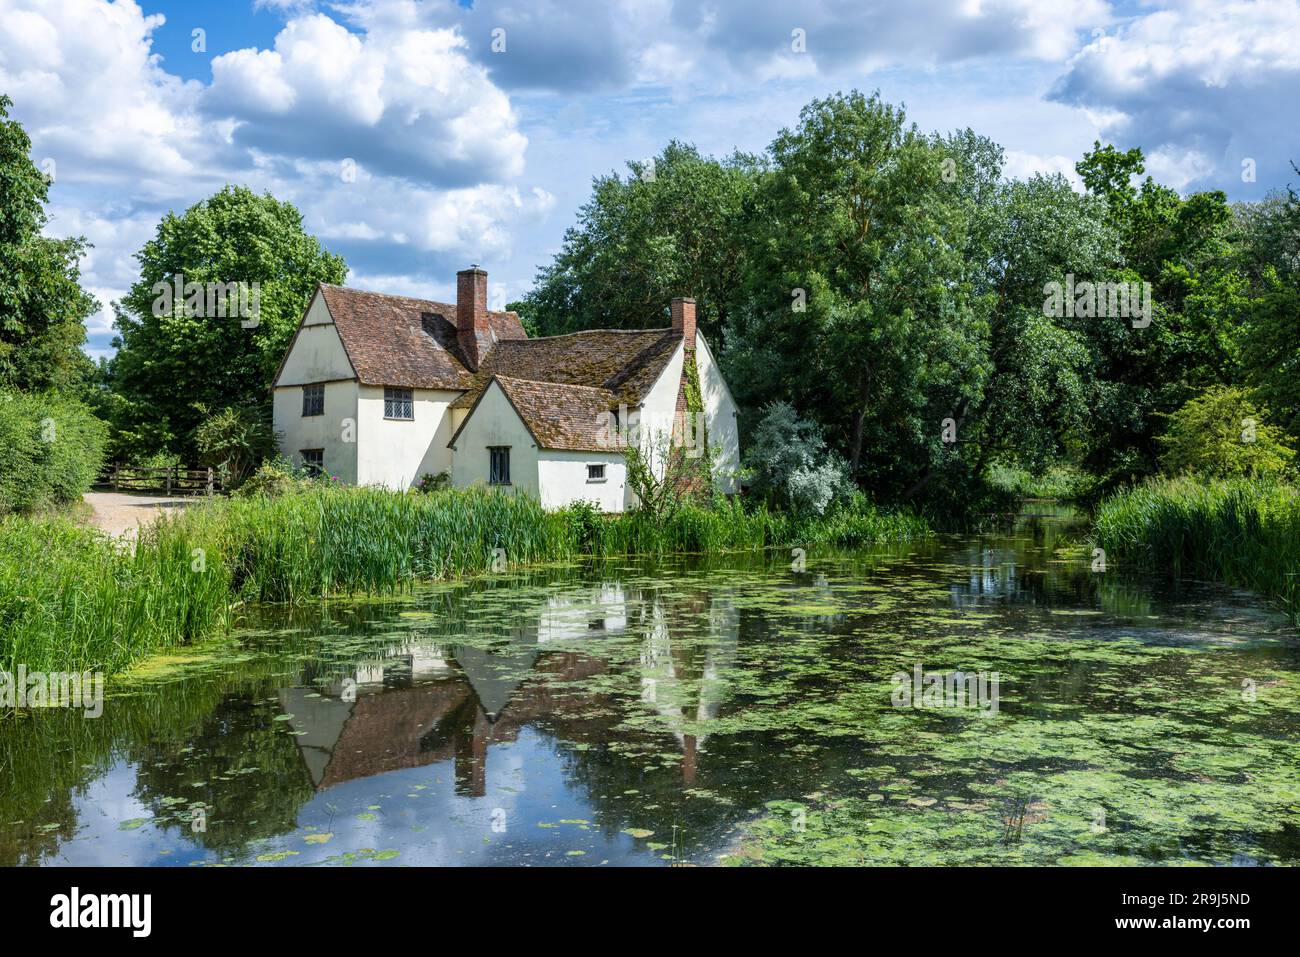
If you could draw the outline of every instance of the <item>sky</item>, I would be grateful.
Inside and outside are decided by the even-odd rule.
[[[522,296],[561,244],[596,176],[627,170],[677,138],[714,155],[763,150],[809,100],[856,88],[905,105],[909,118],[925,131],[971,128],[1005,147],[1007,176],[1059,172],[1077,181],[1072,166],[1095,140],[1144,149],[1149,174],[1184,192],[1220,188],[1233,200],[1252,200],[1300,181],[1289,163],[1300,160],[1300,0],[844,0],[675,2],[671,0],[217,0],[0,0],[0,87],[33,141],[33,158],[54,177],[47,234],[85,236],[92,245],[81,278],[103,307],[88,323],[90,355],[111,355],[111,304],[137,278],[136,254],[168,210],[182,211],[230,182],[269,192],[301,209],[307,229],[347,260],[351,287],[454,301],[455,271],[476,262],[488,271],[493,307]]]

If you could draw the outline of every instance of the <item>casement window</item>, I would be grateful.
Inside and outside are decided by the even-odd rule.
[[[301,388],[303,392],[302,417],[324,415],[324,384],[314,384],[312,385],[305,385]]]
[[[606,478],[605,472],[606,468],[605,464],[587,464],[587,482],[603,482]]]
[[[489,447],[489,484],[496,485],[510,485],[510,447]]]
[[[405,388],[384,387],[384,419],[413,420],[413,390]]]
[[[323,456],[323,449],[305,449],[300,451],[304,468],[313,475],[319,475],[324,471]]]

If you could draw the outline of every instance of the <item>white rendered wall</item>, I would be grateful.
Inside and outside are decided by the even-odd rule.
[[[324,468],[331,474],[350,484],[357,483],[357,429],[355,425],[357,414],[357,383],[353,381],[334,381],[324,383],[324,415],[302,417],[302,386],[278,386],[273,393],[273,425],[279,450],[296,465],[302,465],[301,449],[323,449]],[[354,425],[347,429],[349,420]]]
[[[460,488],[475,485],[487,486],[490,472],[489,446],[506,446],[510,448],[510,486],[504,487],[540,498],[538,482],[538,450],[532,437],[497,382],[493,381],[487,388],[464,429],[456,440],[452,469],[453,483]]]
[[[449,390],[413,389],[413,420],[384,419],[384,386],[362,385],[359,390],[357,406],[357,483],[379,485],[395,489],[408,489],[427,473],[435,475],[452,469],[452,456],[447,444],[451,437],[450,416],[446,407],[462,393]]]
[[[696,360],[702,402],[705,412],[709,447],[718,449],[713,463],[715,484],[724,494],[738,491],[737,473],[740,465],[737,411],[734,399],[710,350],[702,336],[697,333]]]
[[[324,468],[348,483],[356,482],[357,452],[356,436],[357,390],[355,375],[323,297],[318,290],[310,304],[277,378],[273,392],[273,425],[279,450],[296,465],[302,465],[301,449],[323,449]],[[302,417],[302,384],[324,384],[324,415]]]
[[[626,464],[621,454],[605,452],[588,452],[544,449],[539,452],[538,465],[538,480],[542,505],[549,509],[561,508],[578,501],[594,502],[602,512],[622,512],[625,504]],[[605,464],[605,477],[604,481],[588,481],[587,464]]]

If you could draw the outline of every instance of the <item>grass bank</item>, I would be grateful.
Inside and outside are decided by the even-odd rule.
[[[445,490],[428,495],[395,493],[383,489],[313,486],[274,497],[258,496],[203,503],[160,520],[142,532],[133,552],[97,533],[60,520],[40,521],[12,518],[0,523],[0,670],[12,670],[20,661],[32,670],[121,669],[137,656],[188,642],[222,629],[235,602],[294,601],[333,594],[398,592],[419,581],[483,573],[507,565],[630,555],[729,551],[817,545],[855,547],[928,535],[928,523],[909,513],[880,511],[862,498],[825,516],[804,520],[731,501],[704,507],[687,504],[661,520],[638,512],[608,517],[582,506],[548,513],[534,499],[480,490]]]
[[[1296,620],[1300,622],[1300,491],[1293,485],[1239,480],[1204,483],[1188,479],[1154,481],[1110,496],[1101,503],[1095,517],[1095,539],[1109,557],[1178,574],[1184,572],[1247,588],[1279,601]]]

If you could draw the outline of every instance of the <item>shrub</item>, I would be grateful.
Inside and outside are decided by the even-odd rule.
[[[310,485],[312,477],[303,469],[295,467],[292,462],[283,456],[279,456],[274,459],[265,461],[233,494],[239,497],[265,496],[272,497],[283,495]]]
[[[30,512],[74,503],[92,485],[102,466],[107,427],[79,402],[51,394],[39,395],[0,391],[0,514],[11,512]]]
[[[818,426],[800,418],[790,403],[775,401],[765,406],[745,459],[746,468],[753,491],[770,502],[785,507],[798,514],[822,514],[837,497],[847,494],[851,486],[846,463],[836,455],[825,452],[825,444]]]
[[[1267,410],[1257,407],[1240,388],[1215,386],[1189,401],[1170,415],[1167,430],[1158,440],[1165,447],[1160,461],[1162,469],[1168,475],[1192,474],[1211,479],[1277,477],[1287,469],[1295,453],[1284,444],[1283,432],[1277,427],[1266,423]]]
[[[274,453],[274,438],[265,409],[249,407],[228,407],[218,412],[208,415],[194,431],[193,438],[202,465],[217,467],[227,488],[239,488],[256,464]]]
[[[450,486],[451,477],[448,472],[442,471],[436,475],[429,473],[425,473],[420,479],[416,486],[417,491],[426,494],[444,489]]]

